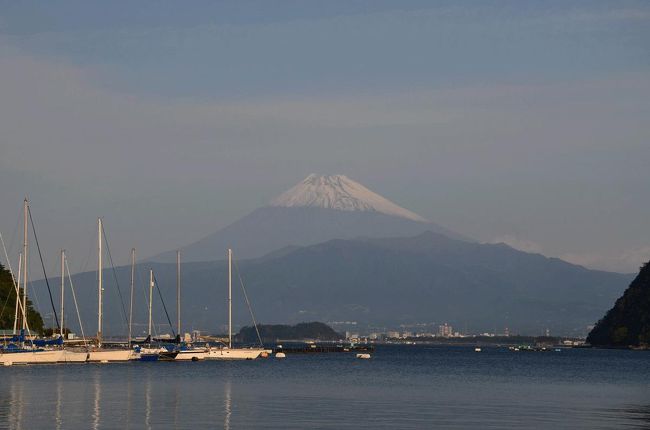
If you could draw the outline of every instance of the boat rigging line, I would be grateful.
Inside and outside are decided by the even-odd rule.
[[[154,283],[158,292],[160,298],[169,324],[174,338],[176,338],[176,334],[175,332],[170,318],[162,295],[160,289],[159,284],[154,273],[153,277]]]
[[[0,312],[0,320],[2,320],[3,315],[9,300],[11,297],[12,299],[11,294],[8,294],[1,311]]]
[[[33,220],[30,206],[27,204],[27,209],[34,236],[35,241],[40,260],[44,278],[47,286],[50,301],[55,319],[57,327],[60,330],[59,320],[54,303],[52,294],[45,268],[45,267],[40,247]]]
[[[10,262],[5,244],[5,243],[2,235],[0,231],[0,242],[2,245],[7,265],[8,270],[9,270],[12,281],[13,284],[16,285],[16,280],[11,266],[11,262]],[[1,319],[4,313],[6,307],[11,296],[9,293],[6,300],[0,313],[0,319]]]
[[[16,281],[14,274],[8,254],[2,234],[0,233],[0,241],[2,245],[7,265],[7,267],[9,270],[12,280],[15,285]]]
[[[87,346],[87,343],[80,315],[73,284],[72,279],[69,268],[67,256],[65,258],[65,266],[70,285],[70,287],[74,303],[82,337],[85,346]]]
[[[108,241],[103,224],[102,222],[101,226],[104,239],[109,259],[112,269],[112,271],[117,288],[118,293],[120,300],[123,317],[125,322],[128,327],[128,319],[125,306],[115,267],[113,261]]]
[[[86,272],[87,267],[88,267],[91,257],[93,254],[93,250],[96,245],[93,241],[89,241],[90,246],[89,247],[88,252],[84,255],[86,255],[86,259],[83,265],[79,267],[77,273],[81,273]]]
[[[31,339],[31,333],[28,322],[27,317],[27,307],[20,298],[20,286],[21,278],[22,252],[19,259],[19,270],[17,282],[14,285],[16,295],[17,307],[20,309],[22,317],[24,321],[24,328],[27,332],[28,335]],[[14,321],[14,335],[16,329],[17,317]],[[24,343],[24,331],[20,334],[23,338],[22,342]],[[15,314],[18,315],[18,312]],[[33,346],[33,340],[32,343]]]
[[[22,253],[23,252],[19,253],[18,270],[18,275],[14,286],[16,293],[16,299],[14,316],[13,327],[13,334],[16,335],[17,333],[17,329],[19,317],[19,307],[20,301],[20,290],[22,270],[22,265],[23,261],[22,257]]]
[[[235,260],[235,266],[240,283],[244,296],[246,302],[248,307],[257,336],[260,343],[260,346],[264,347],[261,337],[255,318],[253,312],[252,307],[248,298],[241,275],[238,265],[237,260]]]
[[[148,309],[149,304],[148,295],[146,285],[142,277],[141,269],[142,271],[142,269],[141,265],[137,265],[136,272],[138,276],[139,282],[145,303]],[[156,324],[153,324],[152,327],[154,337],[158,337],[158,333],[157,331]],[[138,325],[137,322],[136,325]]]
[[[11,238],[9,245],[7,249],[9,254],[11,254],[15,243],[15,241],[18,236],[18,230],[20,227],[21,219],[23,218],[22,214],[22,210],[18,216]]]

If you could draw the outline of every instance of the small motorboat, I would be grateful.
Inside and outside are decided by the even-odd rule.
[[[371,355],[367,353],[358,353],[357,355],[356,353],[356,358],[361,359],[370,359],[371,357]]]

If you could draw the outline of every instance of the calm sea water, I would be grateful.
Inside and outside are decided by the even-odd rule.
[[[464,429],[542,428],[546,429],[597,429],[650,428],[650,352],[581,350],[541,353],[510,352],[506,349],[486,348],[480,354],[466,347],[379,346],[371,360],[357,360],[350,354],[290,355],[284,360],[270,359],[244,362],[143,363],[35,366],[0,368],[0,428],[22,429],[205,428],[243,429],[256,428],[305,429],[309,428]]]

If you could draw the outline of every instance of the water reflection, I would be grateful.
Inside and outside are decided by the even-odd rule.
[[[58,373],[56,383],[56,397],[55,420],[55,429],[60,430],[62,427],[62,394],[63,388],[61,379],[62,377],[61,373]]]
[[[101,390],[101,380],[100,371],[95,371],[93,377],[94,399],[93,407],[92,422],[92,426],[93,430],[98,430],[100,423],[100,412]]]
[[[179,413],[179,390],[177,385],[174,385],[173,409],[174,415],[173,413],[174,419],[174,427],[177,428],[179,427],[179,421],[178,423]]]
[[[362,365],[348,355],[306,355],[282,361],[170,363],[148,364],[140,363],[13,367],[9,369],[0,368],[0,429],[64,429],[225,428],[339,428],[342,423],[354,422],[358,429],[385,428],[417,429],[438,426],[451,429],[558,428],[650,428],[650,406],[647,382],[650,378],[646,356],[634,355],[621,370],[600,363],[611,363],[611,352],[569,351],[553,361],[543,354],[514,358],[503,364],[503,360],[489,360],[489,354],[475,354],[472,347],[465,355],[457,349],[396,349],[395,353],[380,351],[374,361]],[[512,360],[537,360],[533,367]],[[587,370],[576,377],[576,362]],[[615,375],[603,381],[605,370]],[[358,419],[360,412],[368,416],[363,420]],[[605,357],[599,362],[597,353]]]
[[[16,402],[18,406],[18,410],[17,421],[16,429],[21,430],[24,426],[23,427],[24,413],[24,406],[25,402],[24,397],[24,384],[20,382],[18,392],[18,396]]]
[[[145,383],[145,426],[147,429],[151,429],[151,377],[150,372],[146,372],[148,376]]]
[[[230,422],[232,411],[232,407],[231,388],[232,390],[230,379],[224,383],[225,390],[224,411],[225,411],[224,416],[224,430],[230,430]]]
[[[9,369],[0,375],[0,429],[19,429],[51,428],[56,429],[151,428],[183,428],[222,423],[225,430],[232,428],[235,399],[233,395],[233,385],[237,380],[228,369],[219,364],[200,364],[173,366],[126,364],[122,365],[36,366]]]
[[[126,427],[127,429],[131,428],[131,419],[133,408],[133,392],[132,394],[133,389],[132,384],[131,369],[129,369],[129,373],[127,379],[127,394],[126,399],[127,403],[126,416]]]
[[[11,395],[9,417],[9,428],[19,430],[23,428],[23,418],[24,396],[24,387],[22,381],[16,381],[13,377],[9,378],[11,385]]]

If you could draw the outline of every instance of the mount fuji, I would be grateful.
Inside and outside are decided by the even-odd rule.
[[[311,174],[301,182],[272,201],[270,205],[277,207],[314,207],[347,211],[363,211],[376,212],[421,222],[429,222],[424,218],[399,206],[343,175],[321,176]]]
[[[516,333],[532,334],[547,328],[558,334],[584,335],[586,327],[592,324],[621,293],[631,279],[629,275],[594,271],[553,258],[519,251],[504,244],[483,244],[468,240],[401,207],[344,176],[310,176],[270,202],[223,229],[183,248],[183,311],[185,326],[214,332],[227,313],[224,295],[227,276],[226,248],[233,248],[243,274],[258,320],[267,323],[293,323],[309,321],[342,322],[355,321],[354,327],[395,327],[447,322],[481,332],[498,327],[510,327]],[[162,254],[137,267],[138,273],[152,267],[163,289],[161,296],[175,297],[176,267],[175,252]],[[90,319],[94,311],[96,272],[75,274],[82,312]],[[107,277],[106,290],[114,292],[104,296],[106,309],[120,309],[118,280],[128,285],[131,268],[123,265]],[[249,323],[245,297],[235,292],[236,324]],[[106,312],[105,331],[119,332],[121,313]],[[137,312],[136,320],[145,321],[144,312]],[[153,312],[162,316],[161,306]]]
[[[266,206],[259,208],[224,228],[198,241],[181,248],[184,261],[209,261],[222,259],[226,248],[232,248],[239,258],[256,258],[287,247],[312,245],[334,239],[351,239],[361,237],[413,236],[428,231],[441,234],[454,239],[468,240],[461,235],[432,222],[417,214],[394,203],[344,175],[332,175],[320,176],[312,174],[273,200]],[[172,262],[175,258],[175,252],[165,252],[154,257],[150,260],[161,262]]]

